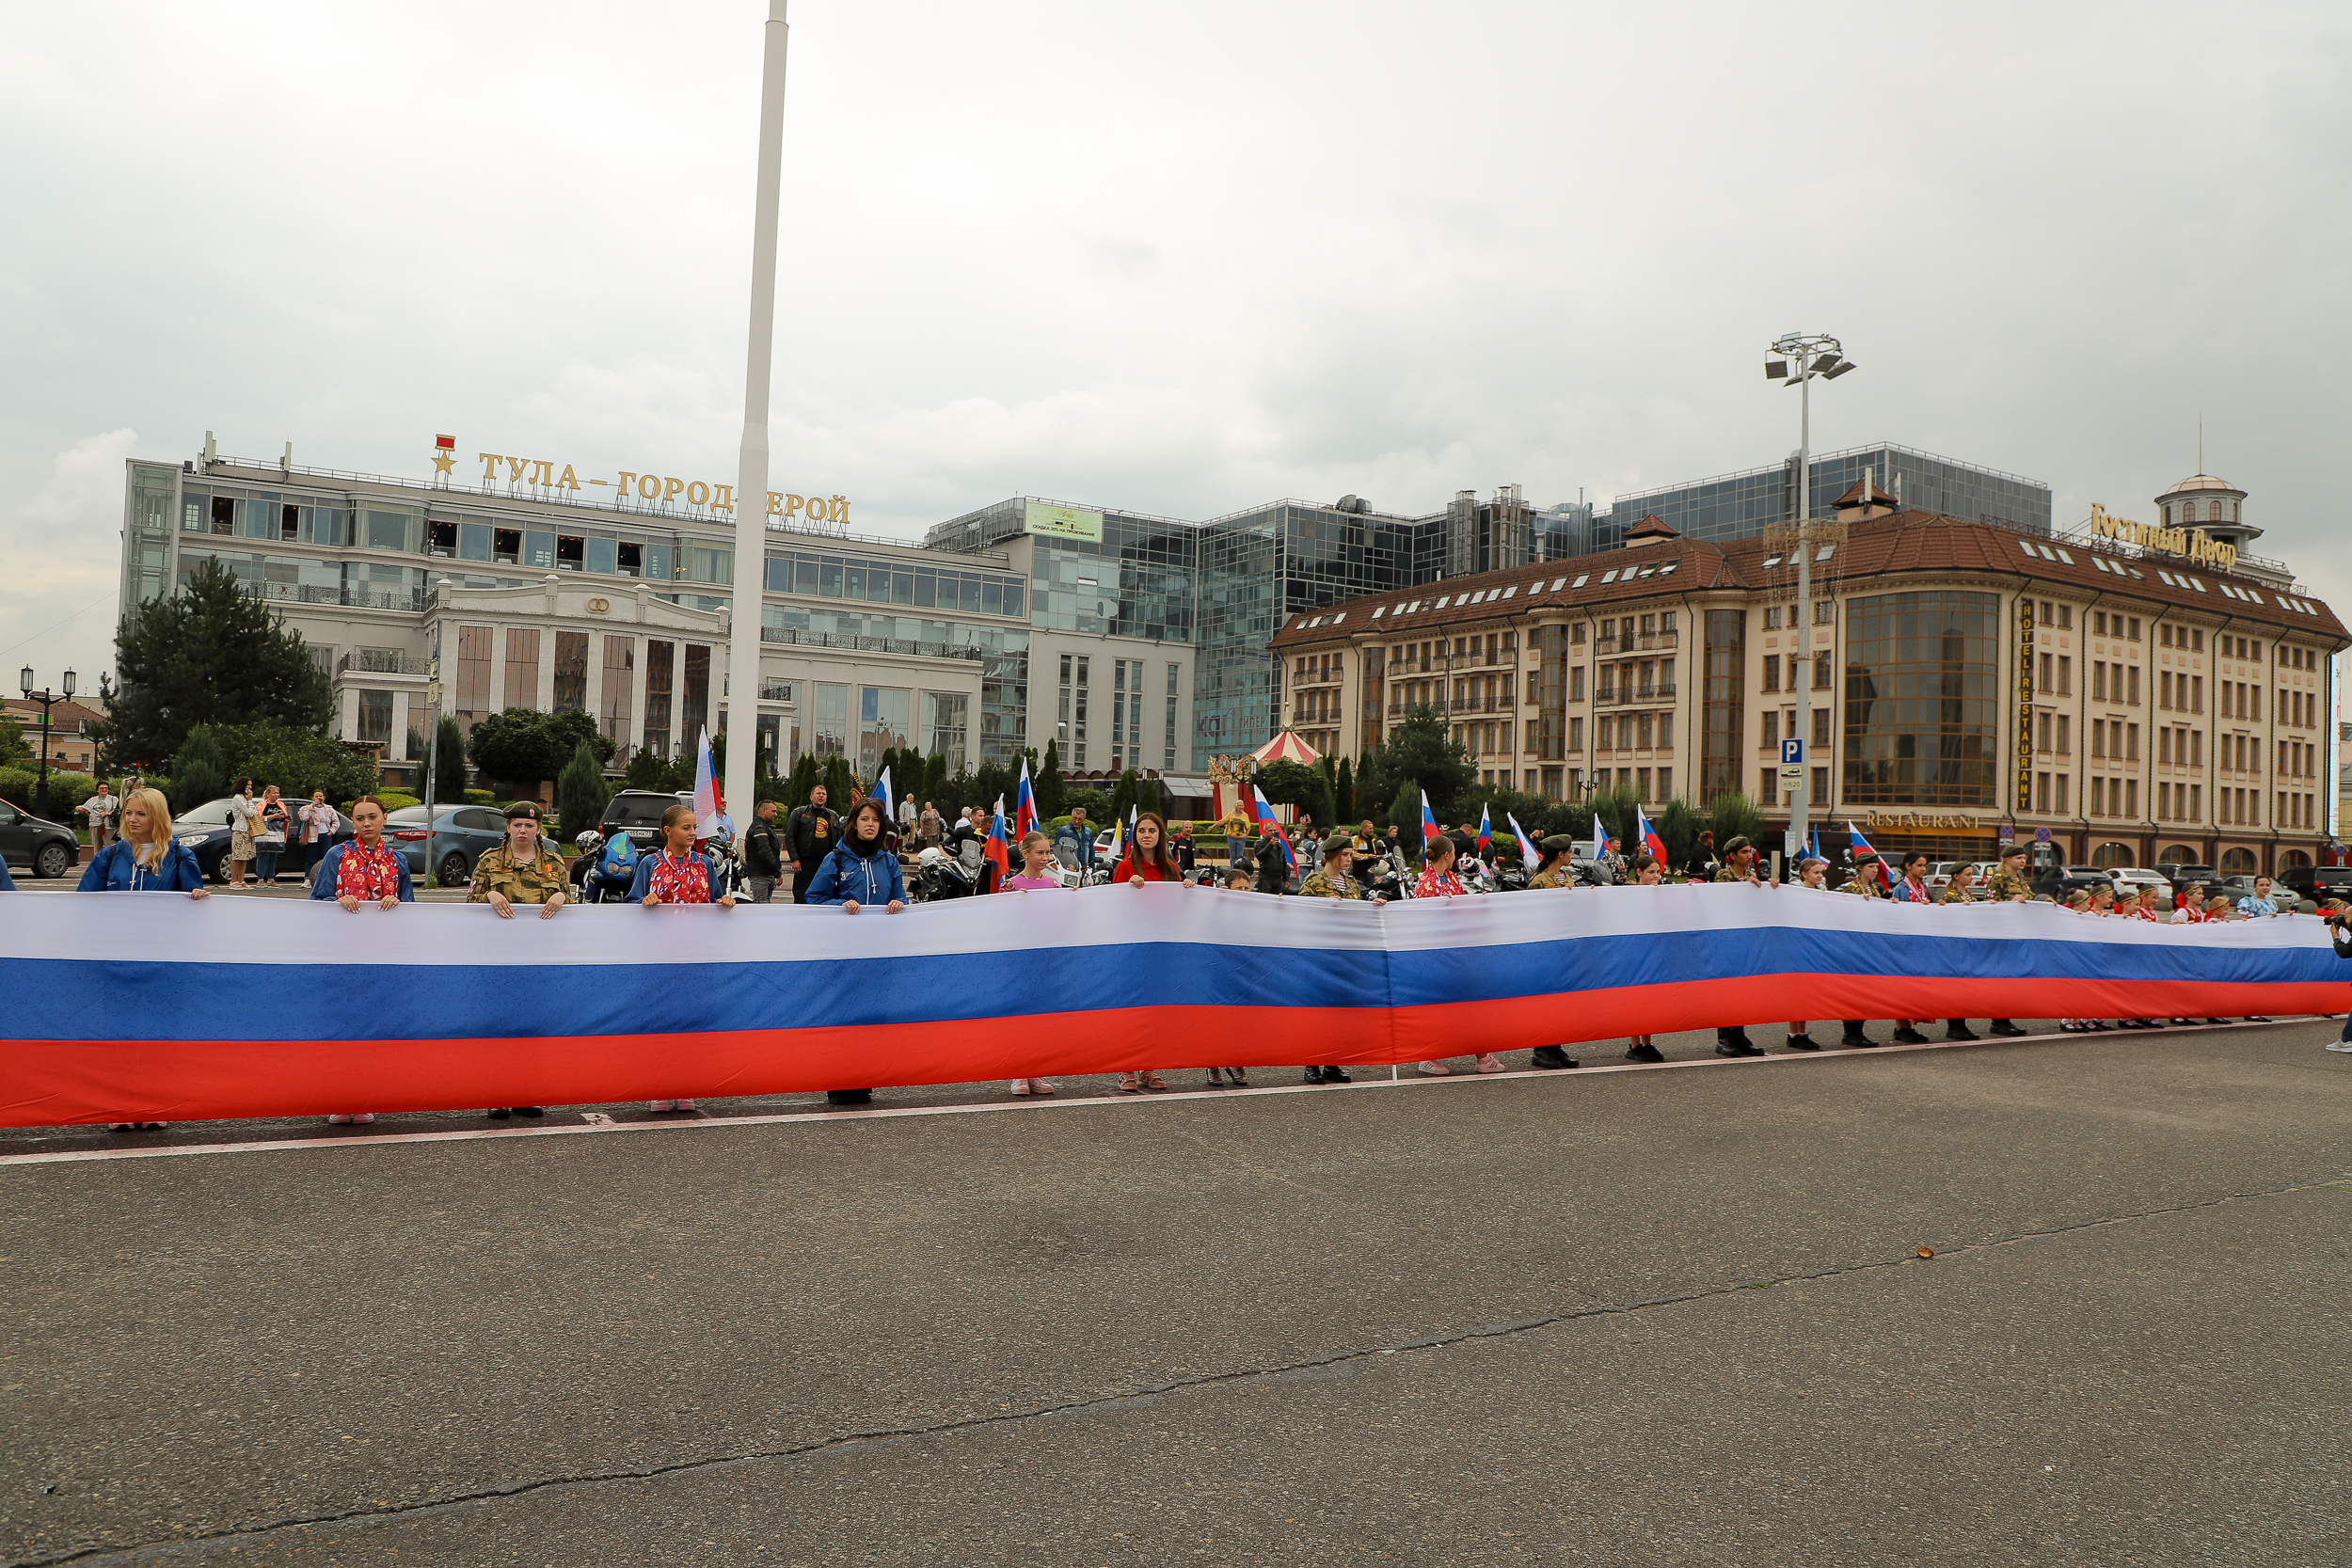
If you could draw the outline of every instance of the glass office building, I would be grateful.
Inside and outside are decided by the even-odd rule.
[[[1804,516],[1834,516],[1834,500],[1867,474],[1906,507],[2042,536],[2052,532],[2052,491],[2042,482],[1883,443],[1813,456],[1810,467],[1810,502]],[[1793,453],[1782,464],[1613,498],[1609,513],[1593,519],[1587,535],[1591,550],[1620,546],[1626,528],[1653,514],[1685,537],[1718,542],[1755,536],[1770,525],[1796,516],[1797,463]]]
[[[1446,569],[1449,512],[1417,519],[1375,513],[1353,497],[1327,506],[1286,499],[1200,523],[1100,508],[1100,537],[1067,537],[1029,531],[1031,504],[1097,515],[1098,510],[1018,496],[937,524],[925,537],[925,548],[960,553],[1004,549],[1028,575],[1028,613],[1033,631],[1130,638],[1184,644],[1192,649],[1189,735],[1174,744],[1178,764],[1198,771],[1216,754],[1256,748],[1277,729],[1282,704],[1280,665],[1267,648],[1274,632],[1290,615],[1340,600],[1431,580]]]

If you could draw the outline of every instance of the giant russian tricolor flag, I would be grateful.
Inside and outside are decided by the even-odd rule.
[[[1793,887],[1733,883],[1391,902],[1248,896],[1162,884],[1021,893],[849,913],[837,907],[581,905],[548,920],[500,921],[486,905],[422,904],[346,912],[333,903],[88,894],[0,894],[0,1126],[196,1119],[763,1094],[1223,1063],[1237,1037],[1279,1042],[1294,1061],[1368,1065],[1795,1017],[2315,1015],[2342,1006],[2352,973],[2312,916],[2184,926],[2076,914],[2046,904],[1899,905]]]

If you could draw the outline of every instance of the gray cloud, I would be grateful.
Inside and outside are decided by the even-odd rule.
[[[1788,327],[1837,332],[1864,369],[1816,400],[1817,447],[1891,439],[2050,481],[2063,525],[2101,501],[2128,516],[2192,467],[2201,412],[2210,467],[2249,490],[2263,543],[2341,608],[2352,605],[2352,562],[2334,521],[2333,435],[2344,427],[2352,41],[2331,6],[1757,7],[849,5],[809,0],[795,8],[774,437],[780,484],[854,497],[857,527],[899,533],[1017,490],[1201,517],[1282,493],[1432,508],[1459,487],[1518,482],[1540,502],[1771,463],[1795,444],[1795,410],[1759,376],[1762,344]],[[614,469],[731,475],[739,404],[758,7],[14,8],[0,20],[0,193],[17,242],[0,253],[0,452],[14,478],[0,507],[0,644],[20,641],[106,591],[117,570],[120,453],[191,456],[208,427],[235,453],[421,475],[432,436]],[[103,668],[110,618],[101,610],[31,643],[48,662]]]

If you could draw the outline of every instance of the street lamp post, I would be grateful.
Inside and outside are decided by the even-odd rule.
[[[1796,650],[1791,658],[1790,684],[1800,694],[1798,712],[1808,711],[1813,688],[1810,576],[1813,549],[1809,467],[1809,387],[1813,378],[1835,379],[1856,367],[1843,356],[1840,341],[1825,335],[1788,333],[1772,343],[1765,370],[1766,377],[1795,385],[1800,389],[1801,423],[1793,554],[1797,564]],[[1789,822],[1784,837],[1784,857],[1792,862],[1804,852],[1809,836],[1809,757],[1794,779],[1789,794]]]
[[[26,665],[20,671],[20,687],[25,700],[38,703],[41,705],[40,752],[38,781],[33,815],[45,818],[51,816],[47,773],[50,746],[51,708],[56,703],[70,700],[76,689],[76,673],[70,668],[63,673],[60,691],[34,690],[35,674],[32,666]]]

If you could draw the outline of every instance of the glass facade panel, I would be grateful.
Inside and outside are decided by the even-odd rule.
[[[502,704],[505,708],[537,709],[536,690],[540,651],[540,631],[535,628],[510,628],[507,633]]]
[[[879,775],[883,751],[907,747],[912,738],[912,693],[906,689],[870,688],[861,689],[858,765],[859,775],[869,780]]]
[[[690,643],[685,645],[681,695],[679,741],[680,754],[698,746],[701,734],[708,723],[708,707],[711,691],[710,670],[710,645]]]
[[[552,706],[554,713],[585,710],[590,634],[584,632],[558,630],[555,635]]]
[[[968,697],[962,693],[943,693],[925,691],[922,696],[922,732],[926,752],[945,758],[946,770],[952,774],[968,767]]]
[[[645,645],[645,680],[646,689],[644,746],[658,757],[669,757],[673,744],[675,643],[663,640],[648,640]]]
[[[632,710],[635,642],[631,636],[607,635],[604,640],[603,671],[599,705],[599,726],[603,735],[616,745],[615,760],[623,760],[630,743],[629,726]]]
[[[1855,804],[1989,806],[1994,803],[1996,759],[1998,595],[1991,594],[1926,591],[1850,600],[1847,614],[1843,798]]]
[[[1705,610],[1705,630],[1700,802],[1703,806],[1721,795],[1740,791],[1744,731],[1744,610]]]
[[[848,754],[850,687],[846,684],[813,682],[814,705],[811,720],[812,753],[821,762],[834,756]]]

